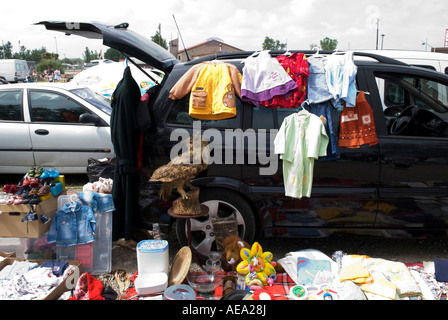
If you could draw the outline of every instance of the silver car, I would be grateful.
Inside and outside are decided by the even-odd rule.
[[[97,159],[114,157],[113,145],[111,141],[110,130],[110,116],[112,110],[108,101],[89,89],[68,83],[29,83],[27,84],[10,84],[0,86],[0,173],[5,174],[11,173],[18,174],[27,172],[31,166],[36,165],[46,168],[56,168],[62,173],[72,174],[77,173],[85,173],[89,158]]]

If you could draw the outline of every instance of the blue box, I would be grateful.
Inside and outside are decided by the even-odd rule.
[[[56,196],[60,194],[63,190],[63,184],[60,182],[56,182],[55,186],[50,189],[51,190],[51,194],[54,196]]]

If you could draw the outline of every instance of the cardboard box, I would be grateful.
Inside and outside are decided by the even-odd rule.
[[[68,260],[69,264],[75,268],[74,272],[66,277],[64,281],[63,281],[56,287],[51,290],[42,300],[56,300],[65,292],[70,290],[75,287],[79,278],[80,274],[80,268],[79,270],[80,262],[72,260]],[[0,271],[7,265],[12,265],[16,261],[24,261],[35,262],[39,265],[43,264],[46,260],[35,260],[25,259],[11,258],[7,258],[0,262]]]
[[[16,253],[14,252],[1,252],[0,250],[0,257],[5,258],[5,259],[8,258],[14,258],[16,257]]]
[[[0,237],[17,238],[39,238],[49,230],[51,226],[51,221],[45,224],[40,221],[40,219],[30,222],[23,222],[21,221],[30,210],[30,206],[27,204],[13,205],[0,204],[0,212],[3,212],[0,216]],[[51,197],[47,199],[34,206],[39,218],[43,214],[52,219],[57,209],[57,201],[58,197]]]

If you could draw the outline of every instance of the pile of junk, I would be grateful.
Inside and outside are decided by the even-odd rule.
[[[36,202],[0,202],[0,300],[445,300],[448,292],[448,260],[436,259],[419,263],[405,263],[367,256],[336,251],[330,257],[318,250],[309,249],[290,252],[281,257],[274,257],[273,248],[266,248],[258,242],[250,244],[239,237],[236,220],[224,220],[214,223],[216,251],[210,251],[207,257],[201,256],[189,245],[181,247],[171,259],[169,241],[164,238],[156,222],[153,226],[152,237],[136,242],[134,249],[137,271],[129,273],[121,268],[111,272],[112,242],[112,214],[115,208],[111,192],[113,181],[108,178],[100,178],[97,182],[85,184],[83,191],[68,195],[65,186],[65,177],[55,170],[43,170],[39,168],[29,172],[14,192],[5,191],[8,195],[24,193],[39,174],[42,192]],[[188,197],[176,199],[171,210],[171,215],[181,215],[185,220],[207,211],[198,200],[198,190],[191,190]],[[49,175],[48,180],[42,180],[42,175]],[[49,193],[42,189],[48,185]]]
[[[207,257],[199,257],[195,251],[188,246],[181,247],[170,261],[169,242],[154,234],[155,238],[139,241],[135,249],[138,271],[131,273],[121,269],[98,274],[98,269],[88,270],[89,256],[95,256],[95,247],[77,247],[74,260],[59,259],[17,259],[14,253],[0,252],[0,300],[199,300],[445,300],[448,290],[448,261],[439,259],[411,264],[337,251],[330,257],[318,250],[310,249],[291,252],[277,260],[257,242],[250,245],[235,235],[225,237],[223,251],[211,251]],[[84,255],[84,262],[79,262]],[[63,252],[66,257],[71,255]]]
[[[208,257],[202,259],[188,246],[182,247],[169,265],[169,244],[167,240],[157,239],[140,241],[136,247],[138,271],[132,274],[110,274],[94,277],[84,272],[73,290],[63,295],[61,299],[83,299],[156,300],[445,300],[448,289],[448,261],[438,259],[421,263],[409,264],[361,255],[349,254],[337,250],[330,258],[319,250],[310,249],[291,252],[276,261],[272,253],[264,250],[259,242],[249,245],[236,236],[230,236],[225,239],[224,251],[211,251]],[[82,277],[91,277],[88,281]],[[98,287],[104,288],[102,292]],[[91,293],[96,291],[96,296]]]

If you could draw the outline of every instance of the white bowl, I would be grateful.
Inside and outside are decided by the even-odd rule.
[[[167,274],[162,272],[163,273],[151,273],[140,275],[136,278],[134,285],[135,285],[136,292],[140,295],[148,295],[152,294],[161,293],[167,288],[168,278]]]

